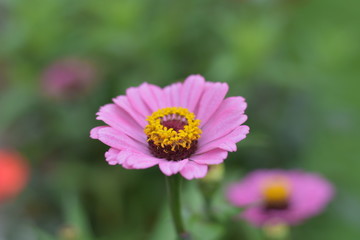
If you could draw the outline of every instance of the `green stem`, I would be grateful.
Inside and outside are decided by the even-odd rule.
[[[180,193],[181,177],[177,174],[178,175],[174,175],[166,177],[168,196],[169,196],[170,208],[177,235],[179,240],[189,240],[191,239],[189,233],[187,233],[184,227],[183,221],[181,213],[181,204]]]
[[[204,203],[204,210],[207,220],[211,222],[216,222],[217,220],[215,216],[212,208],[213,206],[213,198],[218,188],[218,183],[211,182],[199,181],[199,183],[198,185],[201,193],[203,197]]]
[[[215,216],[214,215],[212,207],[212,199],[208,197],[204,196],[204,208],[207,220],[211,222],[216,222],[217,220]]]

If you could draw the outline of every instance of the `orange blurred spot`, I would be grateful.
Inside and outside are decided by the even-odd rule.
[[[25,186],[27,182],[29,174],[29,168],[26,162],[20,154],[16,152],[5,150],[0,150],[0,203],[6,200],[14,197],[18,195],[22,190]]]

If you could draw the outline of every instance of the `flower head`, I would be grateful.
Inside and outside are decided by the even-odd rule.
[[[128,169],[141,169],[159,165],[160,170],[168,176],[179,173],[187,179],[200,178],[206,176],[208,165],[219,164],[223,162],[229,151],[237,151],[236,143],[245,138],[249,131],[249,126],[242,125],[248,117],[244,114],[247,105],[243,97],[224,98],[229,88],[226,83],[207,82],[201,75],[191,75],[182,83],[176,83],[164,88],[145,83],[137,87],[128,88],[125,95],[118,96],[114,99],[112,104],[108,104],[100,108],[97,119],[104,121],[108,126],[95,127],[91,132],[91,138],[98,139],[111,147],[105,154],[107,162],[112,165],[118,164]]]
[[[53,63],[44,71],[42,79],[44,92],[49,96],[59,99],[74,98],[80,94],[85,93],[93,85],[96,80],[96,70],[94,65],[89,61],[77,58],[66,58],[57,61]]]
[[[22,157],[18,153],[10,151],[4,150],[0,150],[0,202],[11,198],[17,196],[24,187],[27,181],[28,177],[28,167],[26,163]]]
[[[318,175],[310,173],[306,173],[298,170],[258,170],[246,176],[242,181],[230,185],[227,192],[227,198],[233,205],[246,208],[241,217],[258,226],[273,223],[297,224],[303,220],[317,214],[322,211],[333,195],[333,189],[330,183]]]

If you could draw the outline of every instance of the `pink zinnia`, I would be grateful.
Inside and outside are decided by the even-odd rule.
[[[245,138],[249,131],[249,127],[242,125],[248,117],[243,113],[247,106],[244,97],[231,97],[224,99],[229,87],[226,83],[208,82],[200,75],[191,75],[182,83],[175,83],[164,88],[146,83],[127,89],[126,94],[113,99],[114,104],[108,104],[100,108],[97,119],[105,122],[108,126],[103,126],[92,129],[91,138],[98,139],[111,147],[105,154],[107,162],[111,165],[119,164],[128,169],[143,169],[158,165],[161,171],[168,176],[179,173],[187,179],[200,178],[204,177],[208,170],[208,165],[219,164],[226,159],[229,151],[237,151],[236,143]]]
[[[240,207],[247,207],[240,216],[259,227],[264,224],[279,223],[296,224],[307,218],[320,213],[331,199],[333,195],[333,189],[331,184],[317,174],[307,173],[297,170],[258,170],[246,176],[242,181],[233,184],[228,188],[227,195],[229,201],[234,205]]]

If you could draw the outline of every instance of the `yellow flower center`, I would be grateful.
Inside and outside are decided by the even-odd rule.
[[[148,142],[158,147],[161,147],[165,152],[169,150],[174,152],[185,149],[190,149],[195,141],[199,139],[202,132],[199,126],[201,120],[195,119],[195,115],[186,108],[178,107],[170,107],[168,108],[162,108],[157,111],[153,112],[151,116],[147,117],[148,125],[145,127],[144,132],[148,138]]]
[[[265,207],[268,209],[282,209],[288,207],[288,202],[290,194],[290,188],[289,183],[286,178],[280,177],[273,177],[275,178],[269,180],[265,183],[263,188],[262,191],[263,198],[265,203]]]

